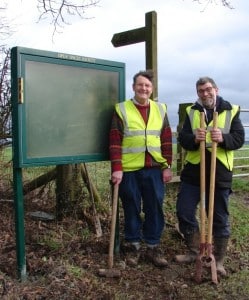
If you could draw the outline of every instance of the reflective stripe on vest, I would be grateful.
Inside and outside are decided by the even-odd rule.
[[[136,170],[141,168],[144,166],[145,154],[146,149],[152,156],[155,160],[163,165],[167,165],[166,160],[162,157],[161,152],[161,141],[160,139],[161,131],[166,112],[166,105],[149,100],[150,102],[150,112],[147,124],[147,127],[140,113],[134,104],[130,99],[126,101],[116,105],[116,110],[123,122],[124,128],[124,134],[122,144],[122,160],[123,170],[126,171]]]
[[[221,112],[218,116],[218,127],[222,132],[224,134],[230,133],[231,123],[239,108],[239,106],[233,104],[232,110],[228,110]],[[225,165],[227,169],[231,171],[233,167],[233,156],[234,152],[229,150],[225,150],[218,146],[217,149],[217,159]],[[189,117],[193,134],[197,130],[195,129],[200,128],[200,112],[191,108],[191,105],[185,109]],[[188,151],[186,157],[186,161],[189,161],[190,163],[197,164],[200,162],[199,150],[195,151]],[[206,147],[211,153],[212,149],[211,148],[212,144],[210,131],[213,127],[213,120],[207,127],[206,143]]]

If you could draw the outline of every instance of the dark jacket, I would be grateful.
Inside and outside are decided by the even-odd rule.
[[[244,128],[239,117],[240,112],[238,112],[234,117],[231,124],[230,132],[223,135],[224,142],[218,144],[218,147],[221,147],[226,150],[234,150],[238,149],[243,146],[244,142],[245,136]],[[199,149],[199,144],[195,144],[195,136],[192,131],[189,117],[187,114],[182,128],[179,134],[178,140],[180,144],[185,150],[193,151]],[[200,185],[200,164],[195,165],[188,162],[187,161],[181,173],[181,179],[182,181],[196,185]],[[231,188],[232,182],[232,172],[227,169],[219,160],[216,160],[216,186],[223,188]],[[232,108],[231,104],[227,101],[226,101],[221,97],[217,95],[217,105],[216,110],[219,114],[226,110],[231,110]],[[210,174],[211,158],[211,153],[206,150],[206,181],[208,187],[209,185]],[[192,105],[192,108],[200,111],[204,111],[202,107],[198,102]],[[212,116],[211,111],[208,115]],[[209,123],[211,121],[209,117]]]

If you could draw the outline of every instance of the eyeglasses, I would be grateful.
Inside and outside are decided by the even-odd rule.
[[[205,89],[201,89],[197,90],[198,94],[204,94],[205,92],[210,93],[212,92],[213,88],[214,87],[208,87]]]

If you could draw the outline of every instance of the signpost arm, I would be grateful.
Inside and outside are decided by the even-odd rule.
[[[144,42],[146,39],[146,27],[143,27],[131,30],[130,30],[123,32],[114,34],[111,41],[114,47],[118,47],[125,46],[137,43]]]

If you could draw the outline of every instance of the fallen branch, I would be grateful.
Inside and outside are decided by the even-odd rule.
[[[26,183],[23,187],[23,194],[25,195],[34,190],[50,182],[51,181],[56,179],[57,171],[56,173],[56,168],[55,168],[50,171],[36,178],[30,182]]]

